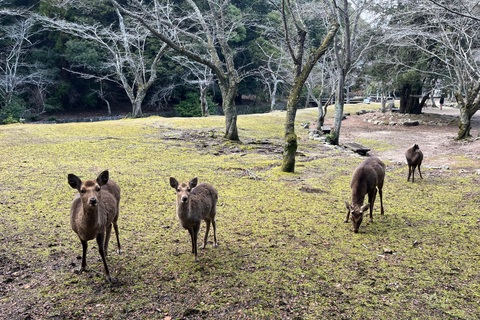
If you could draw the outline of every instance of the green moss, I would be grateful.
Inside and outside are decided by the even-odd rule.
[[[276,112],[264,115],[238,116],[239,132],[243,143],[233,143],[222,139],[223,117],[185,119],[156,117],[84,124],[28,125],[0,126],[0,145],[3,153],[0,180],[0,246],[2,294],[0,305],[10,305],[21,300],[25,307],[8,308],[10,318],[25,317],[27,313],[37,316],[69,318],[220,318],[224,317],[317,319],[322,318],[476,318],[480,316],[479,303],[478,265],[480,256],[477,211],[479,198],[477,177],[470,174],[458,176],[448,171],[437,177],[426,174],[413,184],[406,181],[406,168],[389,165],[384,190],[385,217],[379,214],[379,199],[375,202],[374,223],[363,223],[359,234],[353,234],[350,224],[342,223],[346,212],[344,202],[352,196],[349,184],[352,172],[361,160],[322,146],[305,138],[306,132],[298,130],[296,173],[281,173],[285,113]],[[110,169],[110,175],[122,188],[119,224],[123,255],[115,253],[115,241],[110,242],[108,264],[116,281],[110,286],[103,278],[102,263],[94,241],[89,242],[87,257],[88,271],[80,275],[71,272],[80,265],[81,244],[69,225],[69,209],[76,192],[67,185],[67,173],[74,173],[85,179],[95,177],[104,169]],[[175,214],[175,195],[167,180],[171,175],[184,182],[198,175],[199,181],[213,184],[219,191],[217,222],[219,247],[215,250],[210,243],[199,254],[199,263],[193,263],[188,232],[181,228]],[[316,109],[298,110],[297,121],[302,122],[315,120]],[[387,150],[391,147],[375,140],[360,142],[378,150]],[[474,157],[452,159],[464,167],[474,164]],[[385,247],[392,249],[394,254],[383,253]],[[200,238],[206,230],[203,223]]]

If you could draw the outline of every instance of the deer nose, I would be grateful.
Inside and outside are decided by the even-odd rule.
[[[185,202],[189,199],[185,196],[183,197],[182,198],[182,202]]]
[[[90,205],[96,205],[97,203],[97,199],[95,198],[91,198],[90,201]]]

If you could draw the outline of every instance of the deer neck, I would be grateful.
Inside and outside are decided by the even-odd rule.
[[[183,202],[179,201],[177,204],[177,214],[179,218],[185,218],[189,216],[191,209],[191,204],[190,199],[189,201]]]

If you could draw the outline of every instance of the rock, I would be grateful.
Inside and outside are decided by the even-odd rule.
[[[385,247],[384,249],[383,247],[383,252],[387,254],[393,254],[393,250],[387,247]]]
[[[393,121],[392,121],[390,122],[389,123],[390,126],[395,126],[397,123]]]
[[[406,126],[418,126],[420,124],[419,121],[415,121],[417,120],[413,121],[410,120],[403,122],[403,125]]]

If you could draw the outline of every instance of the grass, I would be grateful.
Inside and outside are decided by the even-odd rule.
[[[361,159],[308,140],[306,131],[299,124],[315,120],[316,110],[298,111],[299,154],[295,174],[280,173],[284,116],[282,112],[237,117],[242,144],[221,139],[224,122],[222,117],[188,119],[156,117],[93,123],[10,125],[0,127],[1,164],[0,180],[0,312],[7,318],[22,318],[209,319],[475,319],[480,317],[478,205],[480,201],[479,176],[447,174],[406,183],[407,166],[389,163],[385,187],[385,216],[380,216],[377,203],[372,224],[364,223],[356,235],[343,220],[346,213],[344,201],[350,199],[349,179]],[[84,179],[93,179],[104,169],[110,169],[110,177],[122,187],[119,226],[124,255],[115,253],[116,242],[111,240],[108,261],[115,282],[109,285],[103,277],[102,264],[94,241],[90,242],[87,256],[88,272],[78,275],[71,271],[80,266],[81,244],[69,225],[69,206],[76,193],[67,183],[67,173],[74,173]],[[215,186],[219,192],[217,223],[219,248],[213,249],[211,244],[199,253],[199,263],[193,263],[188,233],[180,227],[175,215],[174,192],[167,181],[171,175],[185,182],[195,176]],[[390,149],[384,142],[371,140],[369,146]],[[465,165],[479,163],[472,158]],[[199,238],[203,237],[205,230],[203,224]],[[384,253],[386,247],[394,253]]]

